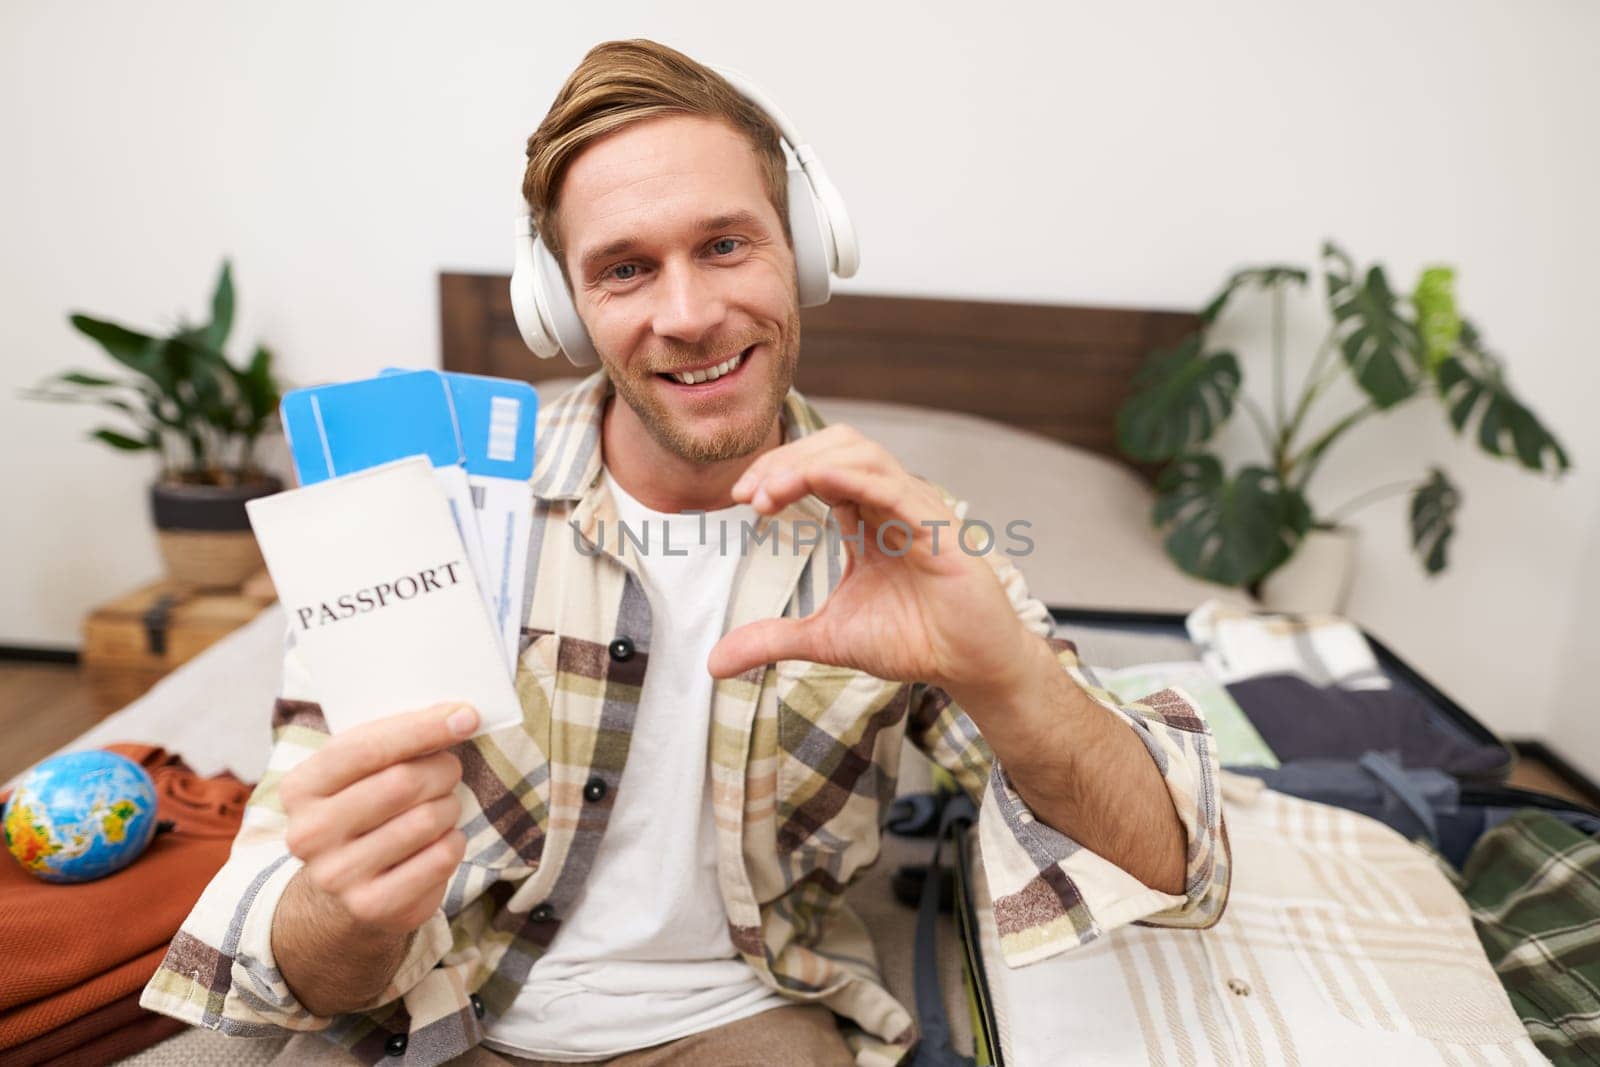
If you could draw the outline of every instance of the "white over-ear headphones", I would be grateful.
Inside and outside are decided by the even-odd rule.
[[[823,305],[831,294],[830,274],[848,279],[859,266],[859,250],[855,233],[843,201],[810,145],[803,142],[791,121],[763,92],[743,76],[725,68],[713,67],[730,85],[769,117],[800,165],[788,167],[788,212],[796,262],[800,307]],[[510,290],[515,319],[524,341],[537,356],[550,359],[562,351],[577,366],[592,366],[599,361],[555,258],[535,232],[531,215],[522,213],[515,224],[515,261]]]

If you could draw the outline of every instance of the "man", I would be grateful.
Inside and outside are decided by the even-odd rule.
[[[1050,956],[1131,921],[1203,927],[1220,917],[1229,877],[1211,745],[1203,722],[1177,694],[1124,710],[1086,689],[1070,644],[1048,638],[1050,620],[1007,559],[958,546],[961,508],[847,426],[826,427],[790,386],[800,347],[794,254],[786,225],[783,151],[767,119],[708,69],[650,41],[598,46],[572,75],[530,143],[525,190],[539,230],[561,266],[604,369],[541,412],[529,602],[517,679],[524,725],[463,743],[478,721],[472,708],[430,707],[327,738],[309,681],[290,650],[273,757],[230,862],[208,889],[145,995],[145,1005],[239,1035],[314,1029],[369,1063],[389,1054],[431,1064],[466,1052],[470,1062],[895,1063],[917,1039],[913,1017],[882,988],[867,932],[840,899],[853,875],[872,860],[907,736],[981,802],[979,837],[1005,954],[1013,965]],[[853,539],[819,543],[794,531],[827,518]],[[658,529],[655,547],[613,534],[619,522]],[[743,524],[770,539],[749,547]]]

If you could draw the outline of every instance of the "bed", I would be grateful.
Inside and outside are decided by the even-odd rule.
[[[1151,467],[1130,464],[1115,448],[1115,415],[1150,349],[1171,345],[1198,326],[1197,316],[1177,311],[1001,303],[887,296],[837,295],[827,305],[802,311],[802,346],[795,384],[830,420],[847,422],[887,447],[912,472],[927,476],[968,501],[976,518],[1028,520],[1037,549],[1020,563],[1034,593],[1049,605],[1182,611],[1225,589],[1187,577],[1166,559],[1149,521]],[[538,360],[523,346],[512,315],[505,276],[445,273],[439,279],[443,367],[447,370],[528,380],[549,394],[569,383],[575,369],[563,359]]]
[[[1019,563],[1037,597],[1052,605],[1183,612],[1224,590],[1183,575],[1166,559],[1149,521],[1151,472],[1120,460],[1114,447],[1114,415],[1150,347],[1170,344],[1195,326],[1194,316],[1172,311],[1010,304],[851,295],[803,313],[803,346],[796,385],[832,420],[847,422],[890,449],[909,469],[936,481],[970,503],[970,514],[1003,522],[1026,519],[1036,549]],[[120,740],[161,744],[207,775],[227,768],[249,781],[261,775],[269,745],[268,710],[277,687],[284,617],[275,606],[67,747],[80,749]],[[576,379],[565,361],[538,361],[525,350],[514,326],[503,275],[443,274],[439,280],[443,368],[531,380],[547,399]],[[888,881],[898,865],[925,860],[929,845],[886,837],[884,855],[851,892],[851,901],[875,933],[887,980],[904,1003],[911,1003],[912,913],[893,900]],[[196,1030],[171,1039],[128,1061],[146,1065],[268,1062],[281,1044],[273,1040],[243,1041]],[[947,952],[940,971],[959,1047],[970,1047],[971,1031],[954,952]],[[901,791],[927,789],[928,767],[919,756],[906,762]]]

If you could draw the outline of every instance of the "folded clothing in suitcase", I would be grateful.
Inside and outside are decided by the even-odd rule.
[[[1459,876],[1377,822],[1339,809],[1278,794],[1252,779],[1223,772],[1235,872],[1233,894],[1218,926],[1199,932],[1126,927],[1075,953],[1017,970],[1004,965],[966,797],[949,794],[943,826],[955,854],[955,909],[977,1049],[976,1061],[956,1058],[945,1048],[918,1049],[917,1065],[1058,1063],[1065,1049],[1071,1062],[1257,1062],[1269,1050],[1268,1062],[1347,1063],[1346,1048],[1396,1058],[1432,1050],[1425,1058],[1477,1062],[1544,1062],[1503,1028],[1508,1014],[1543,1054],[1558,1064],[1600,1062],[1600,814],[1541,795],[1510,789],[1463,793],[1461,815],[1489,825]],[[919,991],[935,951],[931,924],[918,923],[917,964]],[[1293,869],[1315,870],[1309,896],[1284,884]],[[918,1007],[929,1043],[937,1046],[944,1026],[930,1017],[919,994]],[[1464,1006],[1489,1013],[1462,1021]],[[1460,924],[1469,911],[1474,943]]]
[[[1375,671],[1345,670],[1363,685],[1415,695],[1433,729],[1452,742],[1443,749],[1469,755],[1456,777],[1433,768],[1405,768],[1395,752],[1317,761],[1341,804],[1358,795],[1390,814],[1403,835],[1359,814],[1264,789],[1261,780],[1224,774],[1234,865],[1234,891],[1221,923],[1206,932],[1128,927],[1073,953],[1020,970],[1004,967],[976,856],[976,835],[965,835],[960,798],[945,813],[956,847],[957,911],[982,1063],[1128,1062],[1166,1060],[1346,1062],[1356,1056],[1544,1062],[1498,981],[1447,866],[1406,839],[1425,838],[1458,867],[1479,836],[1525,806],[1537,808],[1583,835],[1600,829],[1600,813],[1498,785],[1514,760],[1508,747],[1379,643],[1370,642]],[[1146,661],[1202,657],[1206,651],[1184,642],[1184,616],[1057,610],[1058,633],[1077,640],[1086,662],[1133,668]],[[927,1039],[917,1063],[958,1063],[937,1047],[941,1030],[918,999]],[[932,953],[930,922],[918,943],[918,976]],[[1265,765],[1249,772],[1269,778],[1277,771]]]
[[[1186,659],[1203,662],[1208,674],[1220,683],[1281,762],[1301,758],[1357,759],[1366,751],[1399,750],[1404,766],[1441,768],[1465,785],[1484,786],[1503,784],[1516,759],[1512,750],[1488,728],[1373,637],[1336,616],[1260,616],[1210,602],[1189,615],[1062,608],[1052,608],[1058,635],[1076,641],[1082,660],[1096,668],[1124,668],[1165,660]],[[1224,744],[1224,766],[1241,761],[1230,760]]]
[[[1550,812],[1524,807],[1486,833],[1473,850],[1463,870],[1459,888],[1470,905],[1479,936],[1515,1008],[1539,1050],[1559,1064],[1600,1062],[1600,1013],[1596,1013],[1600,975],[1600,840]]]
[[[974,985],[984,989],[991,1062],[1025,1067],[1066,1062],[1099,1063],[1171,1062],[1210,1063],[1488,1062],[1538,1064],[1544,1061],[1508,1000],[1478,940],[1468,908],[1435,859],[1374,819],[1267,790],[1259,781],[1224,772],[1223,785],[1234,864],[1233,887],[1221,921],[1199,932],[1128,926],[1073,952],[1020,969],[1001,963],[998,932],[982,879],[975,834],[958,833],[959,910],[974,959]]]

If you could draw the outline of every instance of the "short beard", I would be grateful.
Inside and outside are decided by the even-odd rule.
[[[632,410],[661,447],[692,464],[705,465],[745,456],[757,450],[767,440],[793,381],[800,343],[800,323],[798,311],[792,310],[780,339],[763,338],[769,342],[762,358],[773,361],[767,393],[759,410],[738,424],[708,437],[693,433],[691,428],[676,422],[646,383],[624,376],[611,374],[615,391]]]

